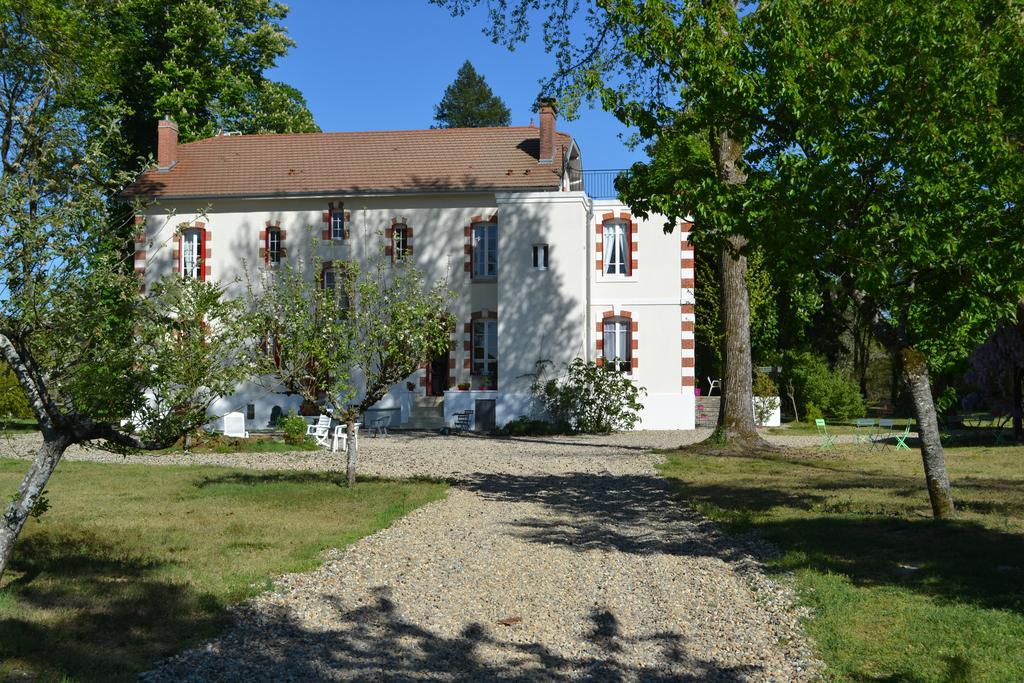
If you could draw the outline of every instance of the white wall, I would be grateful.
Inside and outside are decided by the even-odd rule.
[[[385,247],[384,232],[397,217],[413,229],[413,261],[430,282],[445,280],[457,295],[451,308],[458,320],[451,353],[453,384],[469,380],[468,324],[474,311],[489,310],[498,315],[499,390],[498,425],[530,411],[530,389],[539,359],[559,371],[575,357],[598,358],[596,327],[605,311],[629,311],[637,325],[638,365],[630,377],[647,391],[641,426],[648,429],[693,428],[694,390],[683,383],[688,374],[692,383],[692,367],[684,367],[686,332],[680,333],[685,307],[693,302],[692,288],[681,285],[680,255],[689,247],[679,232],[664,234],[661,219],[637,220],[634,257],[639,265],[630,277],[607,276],[596,269],[596,227],[604,214],[629,211],[618,202],[593,202],[580,192],[465,194],[262,200],[221,200],[213,202],[170,202],[152,207],[146,214],[145,241],[136,246],[146,254],[138,263],[149,285],[162,274],[178,270],[172,257],[178,226],[204,222],[209,237],[211,277],[223,283],[232,296],[244,296],[246,279],[257,281],[265,268],[259,256],[259,234],[270,222],[286,230],[287,260],[294,263],[307,252],[309,241],[327,227],[322,218],[330,202],[343,202],[350,215],[351,240],[321,245],[321,257],[326,260],[358,259],[364,263]],[[465,231],[476,216],[485,219],[498,215],[499,254],[498,277],[494,283],[474,283],[465,268],[470,240]],[[248,425],[252,430],[266,426],[273,405],[297,408],[301,400],[252,385],[243,385],[238,393],[217,403],[218,413],[255,403],[257,416]],[[414,396],[424,394],[422,369],[408,378],[416,387],[412,395],[401,382],[380,405],[399,409],[405,421]],[[532,247],[536,242],[549,244],[549,269],[540,272],[532,268]]]

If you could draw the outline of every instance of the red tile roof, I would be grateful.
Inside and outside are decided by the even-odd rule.
[[[555,190],[559,189],[563,150],[570,146],[571,136],[556,132],[556,155],[552,164],[539,164],[539,128],[527,127],[441,129],[377,132],[219,136],[177,146],[178,163],[166,172],[149,170],[123,192],[126,197],[182,198],[189,197],[257,197],[322,194],[486,190]]]

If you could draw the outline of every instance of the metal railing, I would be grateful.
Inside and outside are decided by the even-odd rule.
[[[616,199],[618,195],[614,183],[616,177],[626,172],[626,169],[608,169],[586,170],[582,171],[568,168],[570,190],[575,191],[584,190],[592,199]]]

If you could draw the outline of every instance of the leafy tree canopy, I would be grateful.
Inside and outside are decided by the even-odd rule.
[[[494,94],[482,75],[478,74],[468,59],[459,69],[455,81],[448,86],[441,100],[435,107],[435,120],[437,128],[486,127],[496,127],[509,126],[511,119],[510,110],[501,98]]]

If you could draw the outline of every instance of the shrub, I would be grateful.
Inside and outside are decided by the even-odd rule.
[[[756,369],[754,376],[753,383],[753,395],[760,397],[777,397],[779,394],[778,389],[775,383],[768,374]]]
[[[577,358],[570,363],[564,376],[544,383],[538,393],[543,406],[555,424],[565,424],[572,432],[602,433],[633,428],[640,421],[639,412],[643,407],[638,399],[645,390],[636,386],[626,375],[606,365],[600,365]]]
[[[809,421],[815,418],[812,412],[817,413],[817,417],[824,416],[843,419],[863,416],[867,409],[856,382],[847,373],[831,370],[823,358],[807,352],[786,353],[784,360],[783,384],[792,381],[798,405]]]
[[[567,429],[564,425],[558,425],[549,421],[530,418],[524,415],[516,419],[509,422],[499,430],[499,434],[507,436],[543,436],[561,434],[566,433]]]
[[[781,403],[777,386],[768,374],[758,370],[754,374],[753,389],[753,405],[755,421],[760,426],[768,423],[776,409],[780,407]]]
[[[305,420],[291,411],[288,416],[281,419],[279,424],[284,433],[284,439],[287,444],[298,445],[306,441],[306,436],[307,424]]]
[[[6,362],[1,362],[0,367],[0,418],[12,418],[29,419],[34,417],[33,411],[24,392],[13,371]]]

